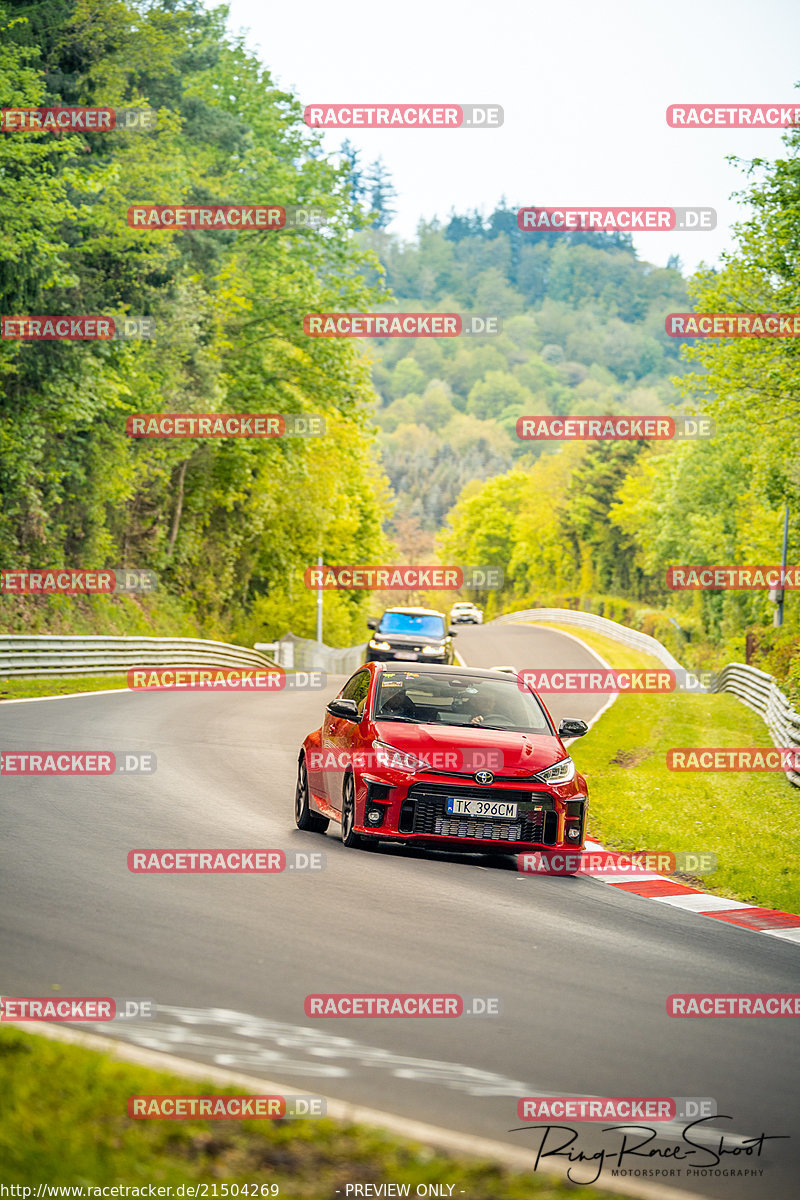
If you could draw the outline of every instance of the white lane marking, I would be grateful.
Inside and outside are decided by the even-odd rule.
[[[793,928],[755,930],[757,932],[765,933],[771,936],[794,942],[800,942],[800,927]]]
[[[662,880],[666,877],[657,874],[649,873],[615,872],[579,872],[577,873],[590,877],[596,878],[604,882],[615,883],[638,882],[643,881]]]
[[[215,1065],[226,1068],[283,1068],[296,1074],[335,1077],[353,1076],[353,1066],[388,1070],[394,1078],[438,1084],[473,1096],[488,1097],[553,1096],[559,1090],[533,1088],[524,1082],[457,1063],[399,1055],[381,1048],[362,1044],[354,1039],[330,1034],[320,1029],[293,1025],[227,1009],[197,1009],[159,1005],[158,1013],[173,1018],[174,1023],[154,1021],[125,1021],[114,1027],[115,1038],[125,1038],[150,1050],[166,1052],[179,1048],[212,1055]],[[745,1143],[747,1136],[703,1125],[692,1132],[697,1141],[716,1143],[722,1135],[731,1146]],[[658,1123],[659,1134],[678,1137],[687,1123],[676,1120]],[[87,1021],[80,1026],[109,1033],[108,1024]],[[585,1099],[596,1098],[579,1092],[570,1093]],[[333,1059],[348,1065],[334,1065],[324,1061]],[[274,1043],[271,1049],[255,1039]],[[212,1027],[208,1033],[201,1026]]]
[[[726,912],[731,908],[752,908],[752,905],[743,904],[737,899],[734,905],[727,904],[719,905],[714,904],[716,897],[701,891],[698,895],[650,896],[643,896],[642,900],[657,900],[659,904],[667,904],[675,908],[681,908],[686,912],[695,912],[701,914],[714,912],[715,908],[721,908],[721,912]]]
[[[715,911],[731,911],[742,908],[749,908],[753,906],[741,902],[728,900],[705,893],[682,895],[653,896],[647,898],[689,911],[701,914],[711,913]]]
[[[296,1074],[329,1078],[350,1076],[353,1066],[390,1072],[394,1078],[430,1082],[475,1096],[518,1096],[526,1094],[524,1082],[462,1064],[400,1055],[316,1028],[288,1024],[226,1009],[194,1009],[159,1005],[157,1020],[124,1022],[114,1029],[115,1036],[156,1051],[187,1050],[209,1055],[217,1066],[258,1070],[282,1068]],[[98,1032],[104,1031],[102,1024],[86,1022],[86,1026]]]
[[[523,1147],[441,1127],[325,1096],[327,1117],[346,1124],[358,1123],[387,1131],[396,1136],[468,1157],[498,1161],[517,1171],[532,1171],[536,1162],[536,1153]],[[181,1057],[153,1052],[67,1027],[38,1022],[13,1022],[12,1026],[26,1032],[112,1056],[147,1068],[210,1082],[220,1087],[237,1087],[246,1092],[295,1095],[293,1087],[273,1081],[233,1072]],[[708,1200],[705,1196],[675,1188],[620,1178],[614,1180],[613,1192],[647,1200]],[[547,1174],[566,1177],[569,1166],[553,1160],[546,1167]]]
[[[297,1074],[339,1078],[355,1074],[353,1066],[389,1071],[394,1078],[438,1084],[473,1096],[488,1097],[553,1096],[559,1090],[534,1088],[523,1082],[457,1063],[399,1055],[381,1048],[362,1044],[354,1039],[330,1034],[320,1029],[293,1025],[227,1009],[197,1009],[159,1005],[158,1013],[173,1018],[174,1023],[154,1021],[125,1021],[114,1027],[115,1037],[125,1038],[150,1050],[169,1052],[177,1048],[213,1055],[213,1062],[220,1067],[285,1069]],[[730,1145],[744,1144],[748,1136],[703,1125],[692,1132],[697,1141],[714,1144],[723,1136]],[[687,1122],[676,1120],[658,1123],[659,1134],[679,1137]],[[87,1022],[82,1025],[107,1034],[110,1026],[99,1022]],[[585,1099],[596,1098],[579,1092],[570,1093]],[[273,1049],[260,1043],[273,1042]],[[212,1027],[204,1033],[201,1026]],[[339,1060],[338,1066],[329,1060]]]
[[[109,695],[115,695],[131,692],[135,689],[126,688],[107,689],[95,691],[82,691],[59,696],[48,696],[21,698],[4,700],[0,699],[0,709],[8,705],[46,701],[70,700],[79,698]]]

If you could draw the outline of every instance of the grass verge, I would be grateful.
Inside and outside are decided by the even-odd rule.
[[[0,1129],[0,1158],[6,1183],[146,1186],[201,1182],[278,1185],[282,1200],[333,1200],[344,1195],[347,1182],[409,1183],[412,1196],[417,1184],[440,1182],[454,1185],[451,1194],[474,1200],[568,1200],[578,1189],[549,1177],[508,1170],[488,1162],[453,1157],[362,1125],[338,1123],[328,1119],[248,1120],[133,1120],[126,1117],[128,1097],[139,1094],[234,1094],[242,1089],[227,1089],[128,1064],[110,1056],[6,1027],[0,1031],[0,1092],[4,1097],[4,1114]],[[584,1200],[621,1200],[616,1193],[580,1188]]]
[[[27,678],[14,677],[0,680],[0,702],[6,700],[57,696],[87,692],[126,688],[128,685],[126,675],[119,676]]]
[[[675,772],[666,768],[666,750],[682,747],[772,747],[769,734],[761,718],[730,694],[622,694],[584,739],[574,743],[571,752],[580,770],[589,777],[591,833],[606,846],[619,850],[710,851],[717,855],[717,871],[701,878],[704,889],[752,904],[800,913],[800,796],[780,772]],[[571,627],[552,626],[574,634],[616,667],[653,667],[658,661],[593,632],[576,634]]]

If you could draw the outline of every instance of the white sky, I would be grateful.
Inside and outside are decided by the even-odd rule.
[[[718,224],[714,232],[639,234],[634,239],[640,257],[662,266],[676,252],[688,271],[731,246],[730,225],[745,213],[729,196],[744,185],[744,176],[725,156],[777,158],[784,152],[778,130],[669,129],[664,113],[669,103],[787,103],[800,98],[800,5],[794,0],[599,0],[401,0],[340,0],[332,4],[317,0],[230,0],[232,30],[248,30],[247,39],[282,87],[295,92],[302,103],[500,103],[506,119],[500,130],[329,130],[324,145],[335,151],[346,137],[363,151],[364,163],[382,155],[398,193],[392,231],[411,239],[419,219],[477,208],[487,215],[503,195],[511,205],[705,205],[717,209]]]

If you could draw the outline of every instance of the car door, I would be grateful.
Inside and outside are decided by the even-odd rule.
[[[324,753],[324,785],[328,801],[336,810],[341,811],[343,777],[347,765],[352,759],[353,750],[360,748],[360,726],[344,718],[335,717],[326,712],[322,733],[322,746]],[[360,716],[363,717],[370,684],[370,671],[362,667],[347,683],[340,694],[340,699],[351,699],[357,704]]]

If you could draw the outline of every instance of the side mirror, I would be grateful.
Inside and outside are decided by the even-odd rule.
[[[326,708],[328,713],[332,716],[342,718],[358,723],[360,719],[356,702],[350,699],[337,698],[329,702]]]
[[[455,628],[451,627],[450,627],[448,632],[451,637],[457,636],[458,632]]]
[[[378,619],[372,618],[367,620],[367,626],[369,629],[376,630],[378,626]]]
[[[571,739],[582,736],[588,732],[588,726],[586,722],[580,719],[563,718],[558,727],[558,736],[562,739],[566,738]]]

